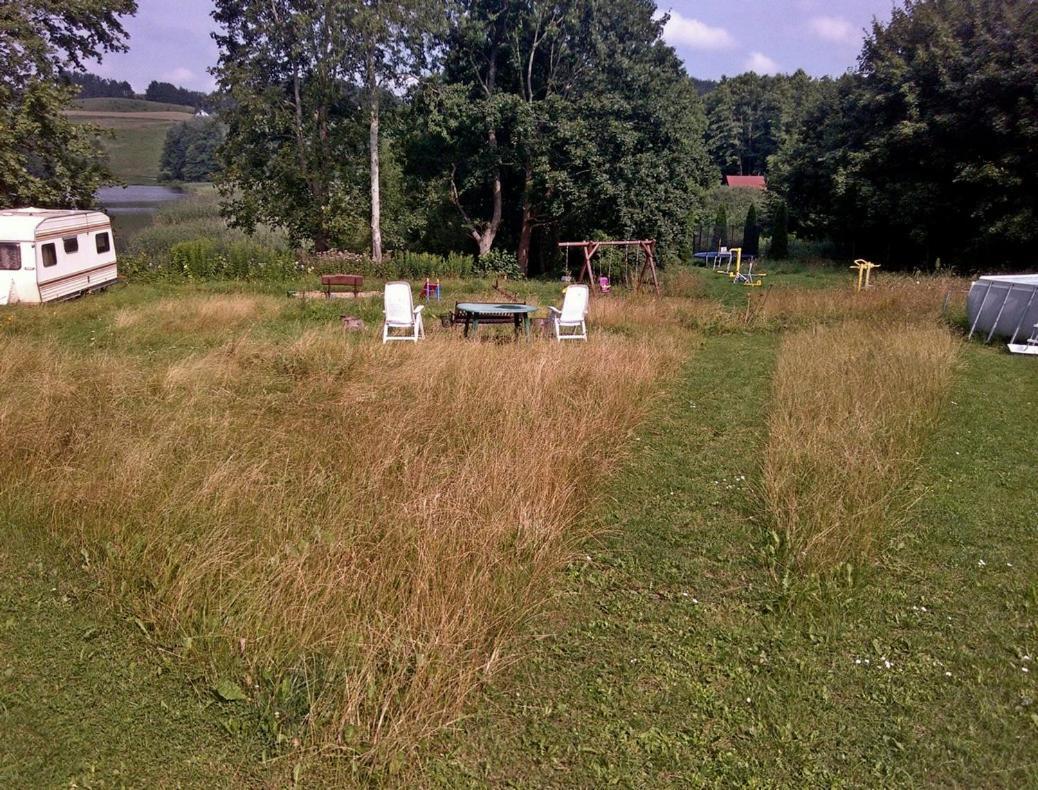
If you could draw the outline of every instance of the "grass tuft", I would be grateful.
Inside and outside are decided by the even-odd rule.
[[[803,571],[826,573],[845,563],[869,558],[877,543],[906,516],[906,488],[913,478],[925,443],[939,418],[951,381],[959,342],[948,331],[930,324],[900,323],[888,326],[852,321],[830,327],[816,327],[785,338],[777,362],[764,463],[763,492],[765,505],[776,533],[785,549],[787,564]]]

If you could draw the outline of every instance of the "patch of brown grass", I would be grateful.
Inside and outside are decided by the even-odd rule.
[[[244,294],[217,294],[172,297],[138,306],[122,308],[113,315],[112,324],[116,330],[146,331],[152,333],[204,334],[221,333],[238,329],[250,323],[275,315],[283,306],[283,301],[267,296]]]
[[[788,336],[783,343],[776,368],[763,475],[763,499],[773,524],[788,552],[789,564],[811,572],[827,572],[845,562],[867,558],[877,542],[905,517],[907,485],[913,478],[924,445],[940,413],[951,382],[958,344],[950,333],[934,325],[918,323],[877,324],[854,321],[827,328],[817,327]]]
[[[960,279],[948,277],[929,277],[913,278],[905,276],[887,275],[882,284],[861,292],[849,288],[834,289],[773,288],[768,292],[758,290],[750,295],[750,303],[746,313],[752,324],[776,328],[795,327],[853,319],[883,321],[914,319],[936,319],[940,317],[946,295],[951,291],[961,291],[963,287]]]
[[[210,673],[239,683],[276,730],[285,721],[307,731],[314,742],[366,755],[406,747],[455,718],[472,691],[511,654],[512,639],[544,600],[547,584],[581,537],[580,516],[594,501],[598,482],[616,466],[647,401],[679,357],[673,340],[658,336],[645,340],[603,335],[575,348],[548,343],[496,345],[433,339],[414,348],[350,342],[334,326],[280,345],[243,336],[210,351],[163,363],[95,352],[74,354],[50,343],[0,339],[0,498],[8,512],[83,548],[113,599],[130,608],[163,642]],[[265,299],[218,298],[161,302],[161,320],[203,330],[212,323],[242,325],[270,308]],[[129,311],[116,321],[131,329],[144,319]]]
[[[703,298],[693,299],[667,296],[660,298],[645,293],[641,294],[598,296],[592,298],[588,319],[589,331],[593,332],[597,329],[628,334],[644,334],[647,329],[655,334],[685,330],[695,330],[707,332],[725,332],[741,326],[741,317],[715,300]]]

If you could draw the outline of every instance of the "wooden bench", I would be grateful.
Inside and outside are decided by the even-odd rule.
[[[320,282],[325,294],[326,298],[331,298],[333,287],[344,287],[352,290],[354,297],[357,297],[363,284],[363,276],[359,275],[343,274],[330,274],[320,276]]]

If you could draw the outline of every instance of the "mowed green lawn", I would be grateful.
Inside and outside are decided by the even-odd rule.
[[[533,654],[495,684],[485,705],[437,748],[430,767],[441,786],[887,786],[891,785],[1032,786],[1038,781],[1038,489],[1034,482],[1038,451],[1024,420],[1038,403],[1038,371],[1031,361],[977,346],[967,347],[951,404],[920,472],[920,500],[909,529],[893,537],[880,562],[848,586],[784,585],[773,577],[755,498],[776,337],[731,336],[707,339],[640,435],[638,455],[609,489],[611,504],[598,516],[607,535],[571,567],[557,594],[558,612],[527,645]]]
[[[495,677],[466,720],[406,760],[418,782],[443,786],[917,785],[1020,786],[1038,783],[1038,628],[1038,493],[1034,436],[1024,421],[1038,400],[1038,370],[1032,361],[975,345],[965,347],[953,396],[921,469],[918,502],[908,528],[892,536],[875,566],[857,571],[849,583],[782,582],[774,574],[756,492],[779,334],[737,333],[699,335],[667,393],[653,404],[624,470],[607,485],[605,504],[590,517],[603,533],[559,579],[549,613],[536,621],[512,668]],[[304,753],[264,762],[259,729],[247,705],[222,701],[162,649],[128,613],[106,609],[94,591],[89,556],[67,556],[28,525],[0,513],[0,776],[1,786],[90,786],[331,785],[356,780],[349,767]],[[105,343],[104,328],[117,310],[197,291],[193,286],[133,286],[80,302],[0,319],[0,331],[88,348]],[[258,330],[290,343],[308,324],[336,320],[341,303],[287,306]],[[844,281],[809,269],[787,275],[800,286]],[[742,291],[708,283],[710,294],[736,304]],[[181,353],[175,349],[141,347],[137,354]],[[372,777],[398,786],[400,774]],[[377,304],[361,313],[375,321]]]
[[[67,113],[74,121],[93,124],[109,131],[112,136],[101,139],[114,174],[128,184],[151,184],[158,183],[162,151],[167,132],[171,126],[190,120],[193,116],[191,108],[173,105],[135,100],[105,99],[90,99],[76,101]]]

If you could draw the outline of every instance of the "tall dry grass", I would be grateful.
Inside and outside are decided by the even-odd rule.
[[[775,288],[766,292],[758,290],[750,294],[746,315],[748,323],[773,328],[788,328],[855,319],[883,322],[940,318],[946,294],[963,290],[963,280],[957,278],[929,276],[914,278],[907,276],[887,275],[882,284],[861,292],[856,292],[852,288],[834,289]]]
[[[630,335],[644,335],[647,326],[654,335],[688,330],[707,333],[726,333],[744,326],[742,316],[715,300],[704,298],[687,298],[667,296],[660,299],[648,293],[635,294],[614,294],[607,296],[596,296],[591,300],[588,321],[592,331],[603,330]]]
[[[763,474],[763,498],[776,532],[782,537],[789,564],[810,572],[828,572],[843,563],[867,557],[882,538],[906,516],[908,483],[913,479],[925,443],[939,415],[951,382],[959,342],[947,331],[926,323],[877,324],[854,321],[827,328],[816,327],[787,336],[782,345],[776,367]]]
[[[51,343],[0,339],[0,502],[10,515],[43,526],[83,551],[114,600],[130,608],[165,646],[199,662],[211,678],[235,681],[259,704],[273,733],[292,721],[316,742],[370,755],[407,746],[455,718],[474,688],[510,655],[510,641],[541,604],[552,575],[580,539],[579,516],[594,500],[600,479],[618,464],[631,431],[678,354],[667,337],[647,341],[601,336],[577,349],[545,342],[504,346],[434,339],[415,348],[348,342],[337,330],[321,330],[281,346],[242,334],[215,350],[163,362],[100,352],[70,353]],[[204,300],[179,326],[211,326],[217,306]],[[232,326],[267,306],[231,301],[227,318]],[[134,332],[139,317],[132,311],[115,317],[115,325]]]

